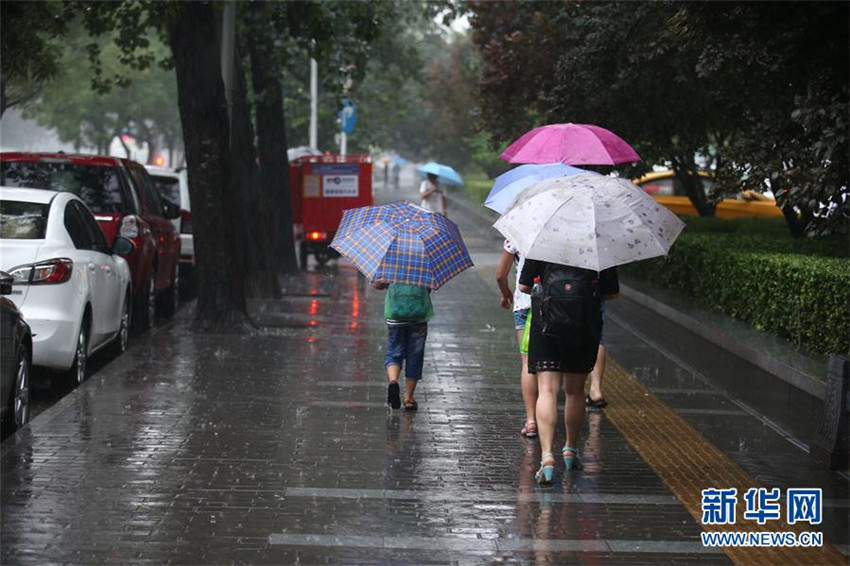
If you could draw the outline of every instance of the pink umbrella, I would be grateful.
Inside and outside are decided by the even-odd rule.
[[[559,162],[575,166],[584,165],[610,165],[641,161],[640,156],[623,140],[609,130],[594,125],[566,123],[548,125],[536,128],[528,132],[512,144],[501,154],[501,158],[511,163],[542,164]]]

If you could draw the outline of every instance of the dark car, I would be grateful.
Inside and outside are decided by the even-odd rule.
[[[36,188],[70,192],[81,198],[94,213],[110,247],[118,235],[128,238],[135,244],[134,251],[123,256],[130,266],[134,299],[133,319],[136,327],[143,330],[152,326],[157,309],[168,317],[176,311],[178,298],[178,265],[180,253],[180,238],[170,219],[179,217],[180,210],[161,199],[144,167],[133,161],[114,157],[66,154],[30,153],[0,153],[0,186]]]
[[[11,294],[13,278],[5,272],[0,272],[0,323],[3,327],[0,331],[0,420],[2,420],[2,432],[4,436],[25,425],[29,419],[29,400],[30,374],[32,355],[32,338],[30,329],[15,304],[5,296]]]

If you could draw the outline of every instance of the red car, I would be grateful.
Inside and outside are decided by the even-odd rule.
[[[38,188],[70,192],[80,197],[92,210],[111,248],[117,234],[133,240],[135,248],[130,254],[123,256],[130,266],[134,298],[134,324],[142,330],[152,327],[158,306],[161,313],[170,316],[176,311],[178,299],[178,264],[180,253],[179,235],[169,219],[179,216],[180,211],[168,203],[162,202],[146,170],[136,162],[123,158],[55,153],[0,153],[0,186]]]

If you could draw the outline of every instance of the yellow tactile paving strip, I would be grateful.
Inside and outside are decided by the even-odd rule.
[[[782,520],[769,522],[761,527],[756,521],[742,520],[743,494],[751,487],[776,487],[760,485],[705,437],[661,401],[646,387],[609,357],[604,376],[605,394],[610,403],[604,413],[645,461],[683,504],[696,521],[705,531],[732,532],[818,531],[818,527],[805,524],[788,525],[784,520],[785,514],[784,502],[782,508]],[[848,559],[829,544],[819,548],[760,548],[726,547],[725,552],[737,564],[848,564]],[[702,505],[701,490],[711,488],[738,488],[738,521],[735,525],[701,526]]]

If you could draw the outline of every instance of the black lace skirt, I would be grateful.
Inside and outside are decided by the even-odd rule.
[[[599,343],[595,342],[577,345],[568,344],[561,340],[543,334],[540,327],[532,322],[529,337],[528,369],[530,373],[536,373],[540,371],[550,371],[580,374],[590,373],[595,365]]]

